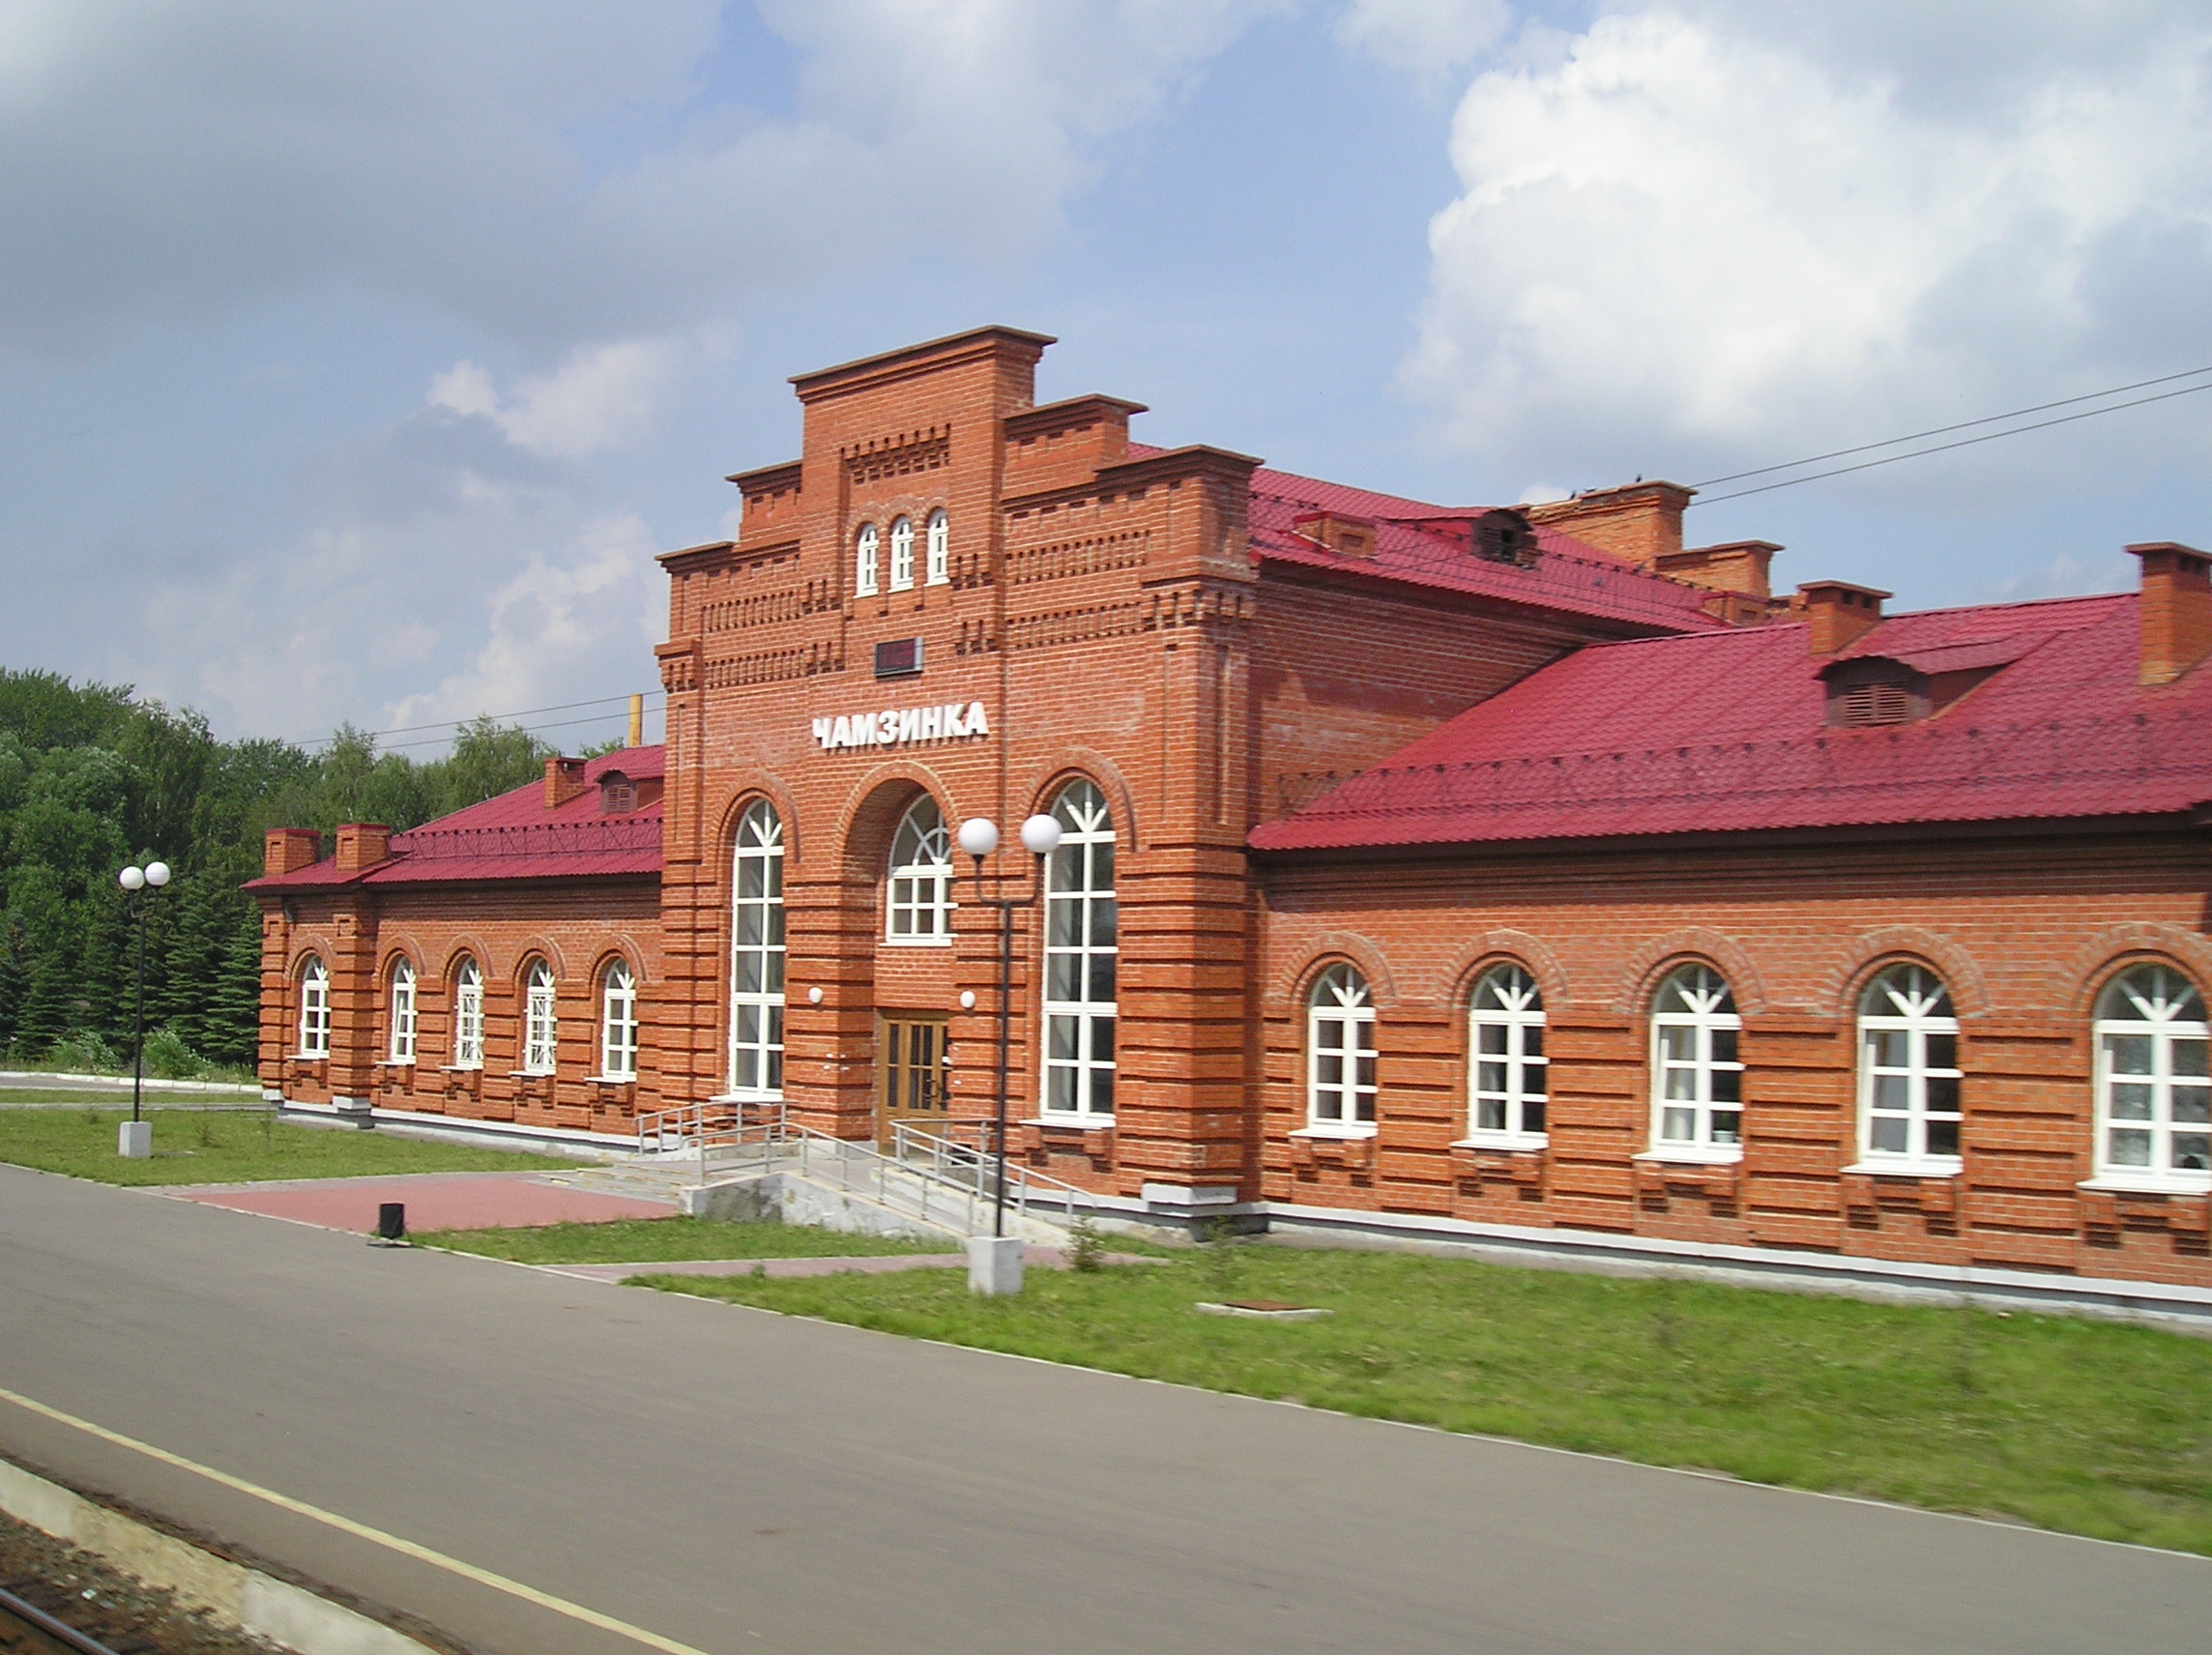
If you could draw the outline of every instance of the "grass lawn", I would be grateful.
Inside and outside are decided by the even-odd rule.
[[[1673,1466],[1714,1469],[1752,1480],[2001,1518],[2100,1537],[2212,1554],[2212,1342],[2144,1327],[2068,1318],[1898,1306],[1678,1282],[1619,1279],[1396,1254],[1235,1245],[1155,1266],[1031,1273],[1019,1298],[972,1298],[962,1273],[944,1271],[789,1280],[638,1276],[640,1285],[1150,1378]],[[1272,1323],[1196,1314],[1197,1299],[1265,1297],[1332,1309],[1329,1319]]]
[[[767,1259],[958,1253],[957,1240],[915,1241],[844,1234],[806,1226],[766,1222],[733,1223],[681,1217],[587,1224],[576,1223],[529,1228],[465,1230],[419,1233],[410,1237],[418,1244],[532,1263],[611,1263],[703,1260]]]
[[[153,1155],[147,1160],[125,1160],[116,1153],[117,1124],[131,1113],[108,1102],[83,1109],[0,1108],[0,1161],[115,1184],[149,1185],[239,1182],[431,1172],[572,1169],[576,1163],[561,1158],[396,1137],[385,1132],[308,1127],[273,1121],[264,1112],[221,1113],[193,1109],[146,1111],[153,1123]]]

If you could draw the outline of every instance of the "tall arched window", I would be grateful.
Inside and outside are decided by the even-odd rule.
[[[1340,963],[1324,970],[1310,993],[1307,1026],[1309,1127],[1345,1129],[1371,1128],[1376,1119],[1375,1014],[1366,980],[1352,965]]]
[[[627,963],[619,959],[609,964],[601,977],[600,1076],[612,1080],[635,1079],[637,1064],[638,1035],[635,978]]]
[[[2178,972],[2164,965],[2140,965],[2122,973],[2099,996],[2095,1027],[2099,1176],[2116,1180],[2197,1191],[2212,1188],[2212,1079],[2207,1072],[2208,1028],[2204,1004],[2197,987]]]
[[[328,969],[319,958],[310,958],[302,969],[299,978],[299,1056],[309,1059],[326,1059],[330,1056],[332,1024]]]
[[[535,1075],[553,1074],[557,1067],[557,1014],[556,986],[552,969],[546,960],[539,956],[530,963],[525,977],[524,1031],[522,1072]]]
[[[1948,991],[1936,973],[1917,964],[1898,964],[1877,973],[1859,999],[1858,1019],[1860,1057],[1860,1153],[1862,1160],[1956,1171],[1961,1153],[1961,1072],[1958,1065],[1959,1027]]]
[[[452,1050],[452,1064],[457,1069],[479,1069],[483,1064],[483,981],[481,970],[473,957],[463,957],[454,973]]]
[[[1042,1112],[1097,1119],[1113,1116],[1116,1063],[1118,915],[1115,888],[1115,833],[1105,800],[1092,782],[1078,779],[1062,790],[1051,810],[1062,828],[1062,841],[1047,860],[1044,1012],[1045,1033]]]
[[[940,944],[949,939],[952,873],[947,834],[937,803],[926,794],[916,799],[901,819],[893,836],[887,896],[887,937],[889,942],[907,944]]]
[[[902,515],[893,520],[889,531],[890,553],[889,589],[894,592],[911,590],[915,584],[915,541],[914,527],[909,517]]]
[[[858,533],[856,543],[855,589],[857,595],[872,595],[878,593],[879,571],[879,531],[873,523],[861,525]]]
[[[417,1030],[417,1010],[416,974],[411,963],[402,956],[392,965],[388,981],[389,1060],[394,1063],[411,1064],[416,1060]]]
[[[1654,1147],[1661,1150],[1679,1150],[1732,1157],[1741,1152],[1741,1063],[1737,1053],[1741,1023],[1726,980],[1709,966],[1692,963],[1667,976],[1655,997],[1653,1016]]]
[[[925,584],[935,586],[949,583],[949,541],[947,511],[941,508],[932,510],[926,518],[926,566]]]
[[[1544,1042],[1545,1015],[1535,980],[1523,967],[1508,963],[1490,968],[1476,982],[1470,1003],[1470,1138],[1533,1147],[1545,1142],[1548,1089]]]
[[[729,1073],[732,1092],[756,1097],[780,1097],[782,1077],[784,980],[783,835],[779,817],[766,799],[757,799],[744,810],[738,827],[734,860]]]

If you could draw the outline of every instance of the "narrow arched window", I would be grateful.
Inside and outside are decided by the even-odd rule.
[[[932,510],[926,518],[926,567],[925,584],[932,586],[949,584],[949,537],[947,512],[941,508]]]
[[[416,1060],[417,1031],[417,991],[416,974],[412,964],[403,957],[393,963],[388,979],[389,1060],[396,1064],[412,1064]]]
[[[1962,1077],[1958,1062],[1959,1026],[1947,988],[1934,973],[1916,964],[1897,964],[1878,973],[1861,995],[1858,1011],[1860,1061],[1860,1153],[1862,1160],[1956,1172],[1961,1152]]]
[[[1727,981],[1709,966],[1692,963],[1667,976],[1655,997],[1652,1022],[1653,1144],[1659,1150],[1682,1150],[1732,1157],[1740,1152],[1742,1103],[1739,1047],[1740,1021]]]
[[[452,1052],[452,1066],[461,1069],[477,1069],[482,1067],[484,1023],[483,981],[481,970],[473,958],[463,957],[454,973]]]
[[[949,939],[952,873],[947,834],[937,803],[926,794],[911,804],[894,830],[888,882],[887,940],[901,944],[940,944]]]
[[[524,1031],[522,1072],[535,1075],[551,1075],[557,1068],[557,1009],[555,977],[549,963],[539,956],[529,965],[525,978]]]
[[[1366,980],[1353,967],[1339,962],[1322,973],[1309,995],[1307,1027],[1309,1126],[1324,1128],[1371,1127],[1376,1119],[1376,1066],[1375,1013]]]
[[[753,1097],[780,1097],[782,1077],[785,947],[783,891],[784,834],[776,811],[764,799],[756,799],[740,818],[734,855],[729,1073],[732,1091]]]
[[[2099,1177],[2196,1191],[2212,1188],[2212,1080],[2207,1071],[2208,1025],[2198,987],[2180,973],[2164,965],[2140,965],[2122,973],[2099,996],[2095,1027]]]
[[[855,589],[857,595],[874,595],[879,590],[879,530],[871,523],[862,525],[858,533],[856,544]]]
[[[1118,920],[1115,876],[1116,836],[1103,796],[1090,780],[1076,780],[1060,792],[1051,812],[1062,828],[1062,842],[1047,860],[1044,1012],[1045,1033],[1042,1112],[1099,1120],[1113,1116],[1116,1067]]]
[[[310,958],[302,969],[299,979],[299,1055],[308,1059],[328,1059],[331,1049],[332,1018],[328,969],[319,958]]]
[[[631,1080],[636,1076],[638,1041],[635,976],[626,962],[617,960],[609,965],[601,975],[600,1076],[609,1080]]]
[[[889,535],[890,552],[889,589],[894,592],[911,590],[915,584],[915,541],[914,527],[909,517],[902,515],[892,521]]]
[[[1484,973],[1475,985],[1470,1003],[1470,1137],[1477,1140],[1535,1147],[1545,1142],[1548,1086],[1544,1047],[1545,1014],[1533,976],[1517,964],[1500,964]]]

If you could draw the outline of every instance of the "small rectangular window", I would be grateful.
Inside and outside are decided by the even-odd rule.
[[[923,640],[918,637],[883,641],[874,646],[874,676],[877,680],[916,676],[921,673],[923,666]]]

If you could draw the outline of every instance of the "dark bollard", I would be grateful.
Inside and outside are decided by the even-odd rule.
[[[383,1245],[406,1245],[405,1208],[403,1203],[381,1203],[379,1206],[377,1228],[373,1239]]]

